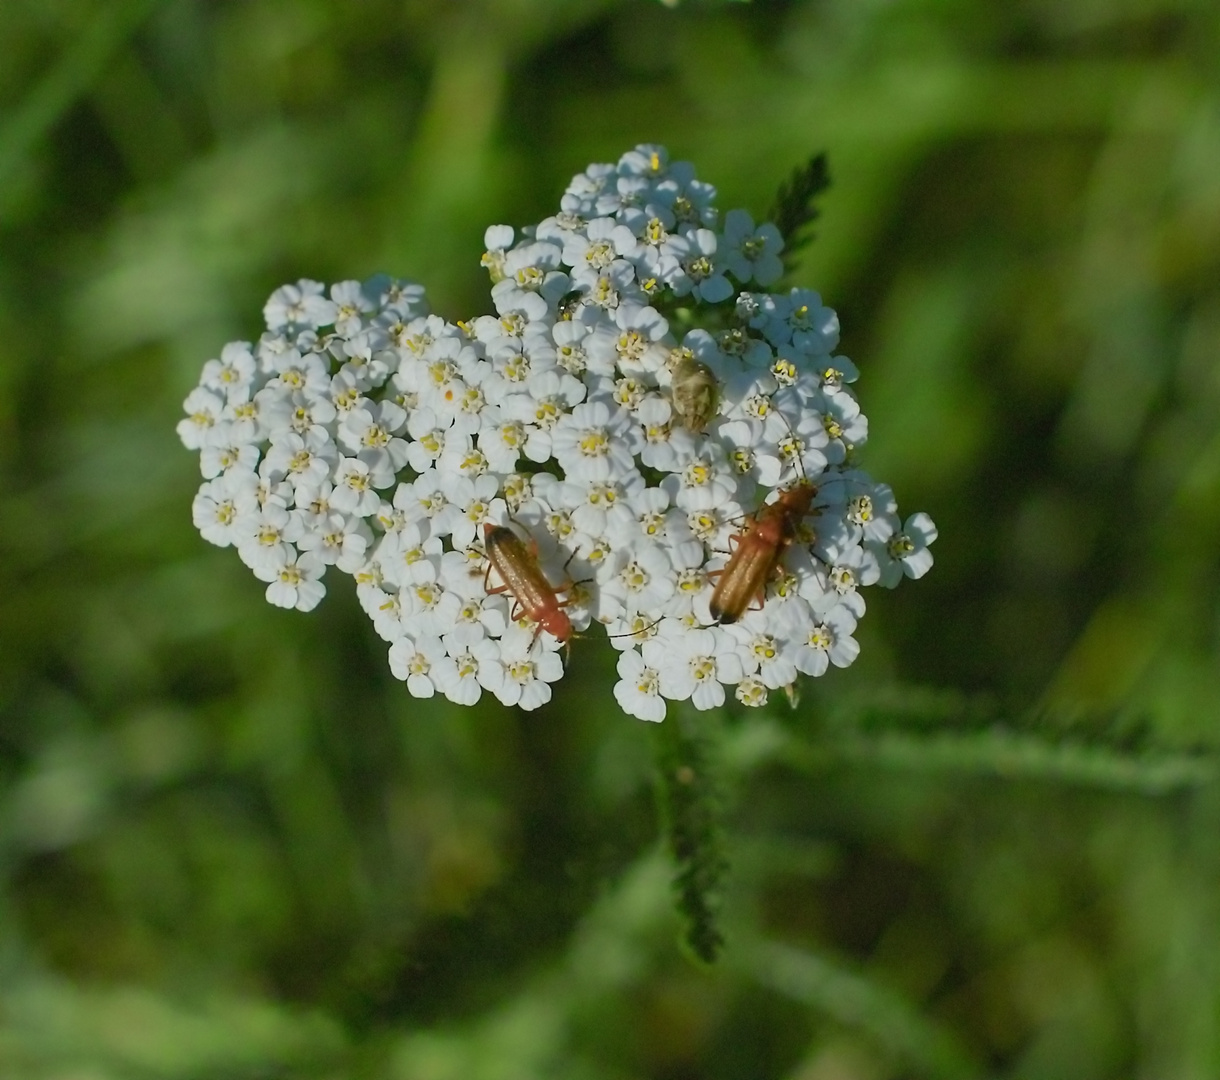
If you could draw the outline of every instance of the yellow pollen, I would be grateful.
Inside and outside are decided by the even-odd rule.
[[[598,457],[605,456],[609,449],[609,440],[604,429],[588,429],[582,436],[579,443],[581,453],[588,457]]]
[[[753,653],[762,659],[769,660],[774,658],[777,654],[774,638],[767,636],[756,640],[753,646]]]
[[[889,550],[892,556],[896,558],[901,558],[908,556],[914,552],[915,546],[912,540],[906,534],[899,534],[891,539],[889,543]]]

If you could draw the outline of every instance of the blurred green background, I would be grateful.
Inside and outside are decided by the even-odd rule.
[[[1220,24],[1213,0],[829,0],[730,4],[595,0],[5,0],[0,5],[0,814],[0,1076],[5,1080],[384,1078],[388,1080],[887,1080],[908,1077],[1214,1078],[1220,1075]],[[235,554],[204,544],[189,521],[198,464],[173,435],[182,399],[226,340],[258,336],[262,301],[282,281],[395,274],[426,282],[435,310],[453,319],[488,310],[481,238],[486,224],[539,221],[574,172],[642,141],[660,141],[720,188],[720,205],[765,212],[781,179],[818,149],[828,150],[834,183],[797,275],[839,311],[872,433],[863,463],[941,526],[933,574],[869,602],[860,661],[806,688],[800,707],[719,718],[728,861],[722,961],[706,969],[683,956],[653,791],[653,728],[615,712],[611,650],[579,641],[552,705],[535,713],[411,700],[342,577],[312,615],[273,609]]]

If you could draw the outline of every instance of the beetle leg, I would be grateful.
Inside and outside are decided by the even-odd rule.
[[[484,589],[490,595],[495,595],[502,594],[508,591],[508,583],[502,581],[500,585],[493,587],[490,586],[490,575],[493,568],[492,562],[489,558],[487,566],[484,576]]]

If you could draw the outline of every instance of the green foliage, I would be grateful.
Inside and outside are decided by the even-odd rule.
[[[605,0],[119,2],[0,3],[0,980],[0,1076],[22,1080],[274,1077],[889,1080],[909,1076],[1097,1079],[1220,1075],[1220,757],[1220,367],[1220,15],[1204,0],[987,4],[980,0],[656,5]],[[388,674],[384,646],[342,586],[311,616],[272,610],[238,559],[201,542],[188,517],[199,475],[172,433],[182,398],[224,341],[258,334],[263,299],[284,280],[359,278],[381,270],[425,280],[438,311],[457,318],[487,309],[487,281],[477,265],[487,224],[539,221],[575,170],[655,139],[758,218],[794,163],[825,147],[836,182],[822,194],[812,165],[789,189],[794,237],[816,193],[817,243],[798,250],[788,281],[817,289],[838,312],[871,427],[863,464],[941,526],[933,573],[870,605],[858,663],[802,687],[801,707],[683,718],[658,731],[615,712],[612,655],[579,641],[553,704],[533,715],[412,700]],[[716,965],[691,964],[674,945],[673,872],[653,791],[655,738],[667,754],[714,753],[715,800],[698,784],[669,788],[691,921]]]
[[[796,254],[814,239],[808,228],[821,214],[813,202],[829,188],[831,182],[827,156],[824,152],[812,157],[805,165],[794,169],[788,180],[780,185],[768,220],[776,224],[785,243],[784,252],[785,268],[790,274],[796,263]]]

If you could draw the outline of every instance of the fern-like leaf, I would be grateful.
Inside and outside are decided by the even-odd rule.
[[[783,260],[786,274],[793,269],[796,253],[809,244],[814,236],[807,229],[821,214],[815,203],[816,198],[826,191],[831,183],[826,152],[821,152],[794,170],[788,181],[780,185],[769,218],[778,228],[784,240]]]

